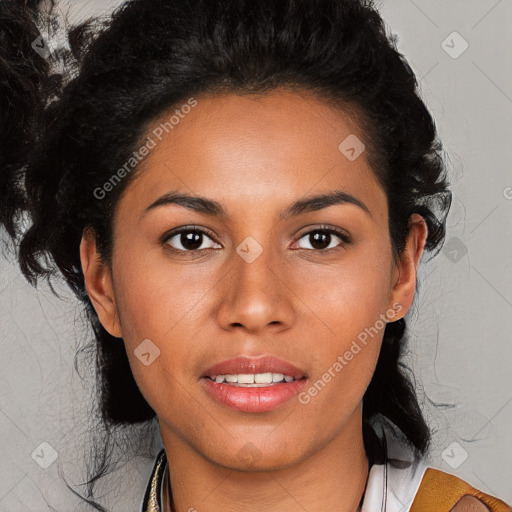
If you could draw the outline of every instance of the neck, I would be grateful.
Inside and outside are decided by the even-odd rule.
[[[218,465],[205,458],[172,431],[161,424],[162,437],[168,459],[162,512],[190,511],[195,512],[239,511],[254,512],[264,510],[268,512],[304,510],[311,512],[356,512],[366,486],[369,466],[363,443],[361,415],[356,413],[338,434],[320,450],[313,454],[305,457],[298,463],[283,469],[256,471],[242,471]]]

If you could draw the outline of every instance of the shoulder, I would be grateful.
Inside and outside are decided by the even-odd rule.
[[[424,473],[414,500],[409,512],[425,512],[431,510],[442,512],[512,512],[512,508],[500,499],[485,493],[475,488],[467,482],[453,475],[432,467],[428,466]]]
[[[398,430],[390,427],[387,422],[372,426],[383,447],[384,460],[379,460],[371,467],[362,512],[372,512],[383,509],[392,512],[512,512],[512,507],[503,501],[479,490],[469,483],[454,475],[443,471],[431,465],[427,459],[415,452]]]
[[[490,509],[479,499],[473,496],[466,495],[461,498],[451,510],[451,512],[489,512]]]

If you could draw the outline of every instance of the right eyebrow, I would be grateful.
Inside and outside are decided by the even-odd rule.
[[[142,215],[143,216],[149,211],[158,207],[173,204],[179,205],[197,212],[209,215],[221,217],[225,217],[227,213],[219,202],[199,196],[193,196],[175,191],[171,191],[158,198],[145,209]]]

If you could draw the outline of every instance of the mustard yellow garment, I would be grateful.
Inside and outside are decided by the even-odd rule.
[[[466,482],[455,476],[433,468],[427,468],[424,475],[415,498],[410,508],[410,512],[462,512],[466,511],[477,512],[512,512],[512,508],[501,500],[478,490],[473,487]]]

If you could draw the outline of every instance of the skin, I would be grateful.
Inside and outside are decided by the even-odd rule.
[[[404,317],[413,302],[417,272],[427,234],[426,224],[419,215],[412,215],[406,247],[398,262],[393,259],[389,232],[387,198],[367,162],[365,153],[350,162],[337,148],[350,133],[365,141],[356,120],[314,97],[280,89],[261,97],[229,95],[198,98],[198,105],[152,149],[136,179],[128,185],[115,210],[112,267],[100,261],[93,232],[85,231],[80,248],[86,289],[105,329],[125,344],[136,383],[156,414],[170,466],[166,484],[172,487],[173,503],[166,489],[164,510],[209,512],[226,511],[355,511],[367,481],[368,463],[362,439],[362,398],[374,371],[382,340],[383,328],[305,405],[295,398],[267,413],[247,413],[233,410],[213,400],[204,390],[198,376],[213,364],[240,355],[275,355],[293,364],[308,374],[307,388],[318,379],[349,349],[353,341],[390,309],[399,310],[393,320]],[[369,212],[349,202],[281,219],[278,214],[297,199],[342,189],[366,205]],[[160,196],[173,190],[218,201],[226,211],[226,217],[203,214],[173,203],[143,213]],[[161,237],[172,229],[192,225],[210,232],[199,249],[186,253],[178,235],[163,243]],[[348,231],[352,240],[347,244],[333,234],[328,249],[314,248],[309,234],[323,225]],[[251,264],[240,257],[235,248],[250,235],[264,250]],[[146,367],[133,352],[147,338],[160,349],[160,356]],[[248,449],[252,456],[250,463],[238,455]]]

